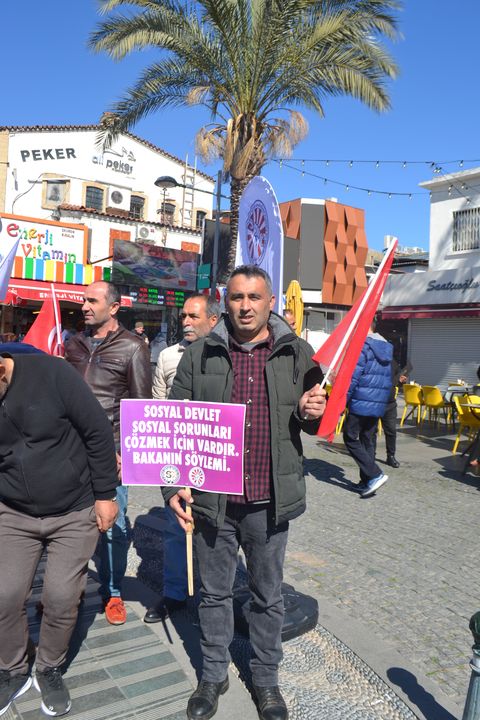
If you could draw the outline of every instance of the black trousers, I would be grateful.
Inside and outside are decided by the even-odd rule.
[[[381,420],[383,431],[385,435],[385,440],[387,457],[391,456],[395,456],[396,450],[396,436],[397,414],[397,404],[395,399],[387,404],[386,410]]]
[[[362,416],[349,412],[345,420],[343,434],[344,442],[349,452],[359,467],[361,481],[366,482],[375,477],[382,474],[381,470],[375,462],[375,440],[378,422],[378,417]]]

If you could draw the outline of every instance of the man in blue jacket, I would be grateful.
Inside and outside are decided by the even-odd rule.
[[[392,383],[391,366],[394,348],[380,334],[370,331],[362,349],[361,354],[353,375],[347,398],[348,413],[344,426],[343,436],[346,447],[360,468],[360,482],[358,489],[362,497],[370,497],[389,479],[375,462],[375,437],[378,421],[384,414],[389,399]]]

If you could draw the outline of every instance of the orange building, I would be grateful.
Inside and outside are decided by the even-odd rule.
[[[368,248],[365,230],[365,210],[341,204],[334,200],[300,198],[279,204],[284,232],[284,292],[293,278],[301,284],[307,325],[310,329],[331,332],[344,314],[358,298],[367,286],[367,278],[365,270]]]

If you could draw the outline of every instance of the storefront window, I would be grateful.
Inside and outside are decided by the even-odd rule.
[[[480,248],[480,208],[473,208],[465,210],[453,212],[453,237],[452,248],[453,252],[473,250]]]
[[[144,220],[144,205],[145,201],[143,197],[139,196],[132,195],[130,202],[130,216],[137,220]]]
[[[196,228],[200,230],[202,229],[204,221],[206,217],[207,213],[204,211],[197,211],[196,214]]]
[[[104,190],[98,187],[94,186],[87,186],[86,191],[85,207],[91,208],[101,212],[103,208]]]

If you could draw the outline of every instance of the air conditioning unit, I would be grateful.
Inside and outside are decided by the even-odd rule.
[[[137,226],[136,239],[141,242],[148,243],[154,243],[154,232],[155,232],[154,228],[144,225]]]
[[[117,189],[110,189],[109,194],[109,206],[120,206],[125,204],[124,195]]]

